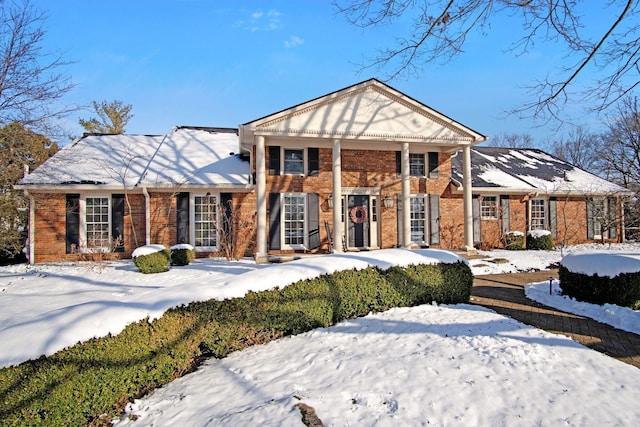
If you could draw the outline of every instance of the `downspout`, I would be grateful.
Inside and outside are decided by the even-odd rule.
[[[150,196],[146,187],[143,186],[142,189],[145,199],[145,245],[150,245],[150,231],[151,227],[150,222]]]
[[[28,222],[28,238],[27,257],[29,265],[35,264],[35,243],[34,239],[35,233],[35,200],[33,196],[27,191],[29,190],[24,190],[24,194],[28,197],[29,201]]]

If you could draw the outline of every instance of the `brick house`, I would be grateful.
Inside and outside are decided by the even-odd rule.
[[[379,81],[372,79],[244,124],[237,129],[180,126],[163,136],[129,135],[86,135],[72,143],[24,178],[17,187],[28,193],[31,203],[29,222],[29,258],[32,263],[77,259],[79,253],[109,246],[127,258],[138,245],[191,243],[201,255],[220,252],[219,225],[224,215],[247,226],[236,235],[259,263],[271,256],[294,253],[324,253],[396,247],[436,247],[471,250],[475,247],[499,246],[506,231],[550,230],[559,242],[571,243],[620,236],[619,221],[606,221],[593,208],[606,209],[607,218],[620,218],[620,197],[626,190],[537,150],[511,150],[476,146],[488,138]]]

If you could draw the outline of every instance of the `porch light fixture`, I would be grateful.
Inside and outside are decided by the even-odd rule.
[[[334,206],[333,197],[334,196],[330,195],[327,200],[327,201],[329,208],[333,209]]]
[[[394,201],[392,197],[388,195],[384,197],[383,201],[384,207],[389,209],[394,207]]]

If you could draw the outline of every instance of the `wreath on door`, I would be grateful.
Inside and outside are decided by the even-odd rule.
[[[356,224],[360,224],[364,223],[367,219],[367,213],[366,209],[362,206],[356,206],[351,209],[349,214],[350,216],[351,221],[355,223]]]

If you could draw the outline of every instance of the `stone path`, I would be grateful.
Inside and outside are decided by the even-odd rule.
[[[471,303],[486,307],[526,324],[540,328],[553,333],[565,335],[586,346],[615,358],[621,361],[640,368],[640,335],[624,331],[582,316],[568,313],[540,304],[525,297],[524,285],[535,282],[548,281],[550,276],[557,279],[557,270],[528,273],[516,273],[478,276],[474,277],[474,285],[472,291]]]

